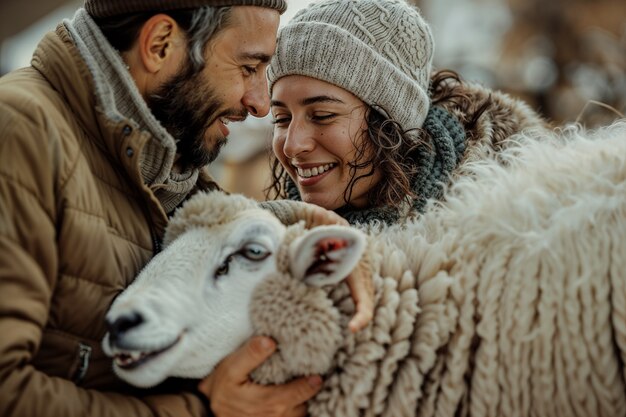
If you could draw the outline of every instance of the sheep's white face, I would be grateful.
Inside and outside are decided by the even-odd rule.
[[[260,280],[276,270],[275,255],[286,229],[277,219],[263,209],[240,212],[230,223],[209,228],[192,228],[178,237],[148,264],[131,286],[116,299],[106,317],[110,330],[103,342],[105,353],[114,358],[114,368],[118,376],[134,385],[148,387],[158,384],[169,376],[199,378],[207,375],[224,356],[235,349],[252,335],[249,307],[253,291]]]

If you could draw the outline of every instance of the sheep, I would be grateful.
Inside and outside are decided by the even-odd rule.
[[[540,138],[522,136],[496,160],[476,161],[446,192],[445,201],[433,202],[425,214],[406,225],[363,229],[329,226],[307,230],[300,224],[285,227],[253,201],[216,192],[198,195],[176,212],[165,234],[166,247],[115,301],[106,317],[111,330],[102,343],[106,353],[114,358],[114,368],[120,377],[138,386],[151,386],[170,376],[197,378],[207,375],[220,360],[253,334],[270,335],[280,349],[251,374],[260,383],[281,383],[299,375],[324,374],[324,387],[308,404],[310,416],[626,416],[626,152],[626,120],[593,133],[574,129]],[[375,290],[375,318],[367,328],[353,335],[346,329],[354,308],[344,277],[359,261],[372,271]]]

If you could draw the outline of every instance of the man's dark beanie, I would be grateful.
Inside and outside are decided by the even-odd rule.
[[[127,14],[142,12],[164,12],[179,9],[191,9],[206,6],[212,6],[216,7],[225,6],[255,6],[271,8],[278,10],[281,14],[286,10],[287,4],[285,0],[173,0],[169,1],[163,0],[85,0],[84,7],[91,16],[97,18],[103,18]]]

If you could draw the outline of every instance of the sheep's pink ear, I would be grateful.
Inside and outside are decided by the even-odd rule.
[[[303,279],[308,285],[319,286],[338,283],[347,277],[358,263],[365,249],[366,243],[365,235],[356,229],[343,226],[321,226],[307,231],[303,235],[293,240],[289,248],[290,269],[293,276],[298,279]]]

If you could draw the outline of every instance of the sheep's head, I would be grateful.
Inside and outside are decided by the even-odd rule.
[[[166,248],[149,263],[130,286],[114,302],[106,318],[110,330],[103,341],[104,351],[114,358],[114,368],[118,376],[132,384],[143,387],[154,386],[170,376],[199,378],[209,374],[217,363],[257,331],[274,337],[272,326],[262,320],[272,315],[258,313],[268,307],[268,311],[280,304],[280,300],[273,299],[267,289],[255,295],[261,282],[278,280],[283,283],[288,275],[301,295],[308,290],[322,294],[321,285],[338,283],[346,277],[358,261],[364,248],[365,239],[360,232],[346,227],[331,226],[305,231],[300,225],[288,229],[267,211],[241,196],[227,196],[218,192],[197,195],[175,214],[166,233]],[[281,350],[281,340],[287,341],[278,334],[277,341]],[[306,318],[313,324],[316,316]],[[315,313],[304,308],[303,313]],[[302,341],[310,342],[303,334]],[[327,342],[316,340],[321,346]],[[302,316],[295,321],[302,323]],[[255,325],[260,318],[261,326]]]

